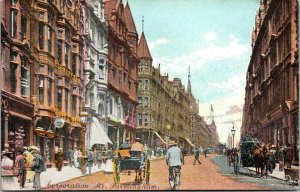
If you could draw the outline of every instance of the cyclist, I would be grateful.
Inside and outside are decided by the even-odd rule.
[[[170,141],[169,146],[169,148],[166,153],[166,162],[169,167],[169,176],[173,175],[173,171],[175,168],[176,176],[178,176],[178,180],[176,181],[175,179],[175,184],[178,185],[180,185],[180,175],[181,165],[185,164],[184,163],[183,160],[183,156],[180,148],[178,147],[176,142],[174,141]],[[173,178],[168,178],[171,179]]]

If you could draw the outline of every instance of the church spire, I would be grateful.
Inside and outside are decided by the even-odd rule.
[[[190,94],[191,92],[191,87],[190,76],[191,78],[190,71],[190,67],[189,65],[188,74],[188,81],[187,90]]]

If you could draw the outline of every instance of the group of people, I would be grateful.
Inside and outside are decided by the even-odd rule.
[[[37,189],[41,189],[40,174],[44,171],[46,170],[45,162],[44,158],[40,155],[38,148],[32,147],[27,148],[27,147],[22,148],[24,149],[19,149],[16,153],[15,161],[11,160],[10,156],[13,154],[7,150],[2,151],[1,155],[2,157],[1,164],[1,168],[4,170],[12,170],[16,171],[14,173],[18,175],[18,180],[20,188],[22,190],[25,186],[26,179],[27,179],[29,183],[33,181],[33,188]],[[7,182],[12,182],[13,177],[10,177],[11,181]]]

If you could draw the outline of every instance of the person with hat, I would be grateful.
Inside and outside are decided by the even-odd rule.
[[[3,152],[2,150],[1,157],[2,155],[1,165],[3,168],[8,167],[12,167],[13,165],[13,160],[11,160],[8,156],[12,153],[6,150],[4,150]]]
[[[175,170],[180,176],[181,167],[184,163],[183,161],[183,157],[181,149],[178,147],[176,142],[174,141],[170,141],[169,146],[169,148],[166,153],[166,163],[169,167],[169,175],[172,175],[173,170],[175,169]]]
[[[198,162],[200,166],[201,163],[199,159],[200,155],[200,151],[199,148],[196,147],[194,151],[195,156],[193,165],[195,165],[197,161]]]
[[[23,149],[27,149],[23,152],[26,154],[26,167],[30,167],[31,168],[33,165],[34,156],[32,154],[32,149],[26,147],[26,148]],[[28,182],[29,183],[33,182],[34,178],[34,173],[35,175],[34,171],[31,170],[31,169],[27,169],[26,174],[26,178]]]
[[[39,153],[40,152],[36,150],[35,149],[32,153],[34,157],[34,161],[32,170],[35,172],[33,186],[36,190],[40,190],[41,189],[41,185],[40,176],[41,172],[46,171],[45,164],[45,162],[43,158]]]
[[[1,166],[2,176],[5,172],[5,174],[11,174],[13,170],[13,160],[10,159],[9,156],[12,153],[7,150],[3,150],[5,151],[2,151],[1,156],[2,160],[1,161]],[[1,180],[2,178],[1,188],[4,190],[11,190],[15,185],[13,177],[2,177]]]
[[[59,151],[55,154],[56,166],[58,171],[61,171],[62,170],[63,162],[63,152],[61,147],[57,150]]]
[[[129,142],[129,138],[126,138],[125,141],[125,143],[122,143],[120,146],[120,150],[127,149],[131,149],[131,146]]]
[[[94,161],[92,150],[93,152],[93,149],[89,149],[87,157],[87,160],[84,166],[83,170],[83,174],[87,173],[86,172],[86,168],[89,167],[89,176],[91,176],[91,168],[93,164],[93,159]]]
[[[136,142],[131,146],[131,150],[135,151],[139,151],[144,152],[144,147],[140,142],[140,138],[138,137],[137,136],[135,140]]]

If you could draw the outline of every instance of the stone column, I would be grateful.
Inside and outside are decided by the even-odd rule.
[[[8,137],[8,125],[9,115],[10,114],[6,113],[4,115],[4,148],[9,148]]]

